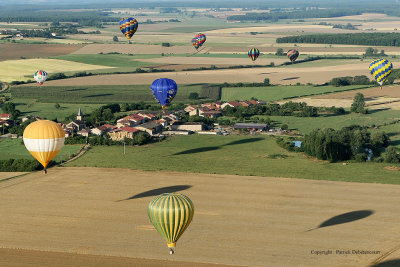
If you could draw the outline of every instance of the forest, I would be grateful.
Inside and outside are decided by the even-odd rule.
[[[345,33],[343,34],[315,34],[296,36],[289,36],[285,37],[277,38],[276,43],[307,43],[330,44],[345,44],[360,45],[383,46],[400,46],[400,33]]]

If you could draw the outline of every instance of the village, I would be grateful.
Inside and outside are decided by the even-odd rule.
[[[249,100],[251,101],[232,101],[224,103],[219,102],[213,103],[206,103],[199,105],[189,105],[184,110],[180,111],[164,113],[156,112],[139,112],[127,115],[117,120],[115,125],[107,124],[92,128],[86,127],[83,114],[80,108],[79,110],[76,119],[67,124],[61,124],[65,132],[67,137],[75,135],[79,135],[87,137],[91,134],[99,136],[108,135],[111,140],[116,141],[121,141],[127,138],[132,139],[134,135],[140,132],[144,132],[151,136],[160,137],[168,135],[189,135],[194,133],[203,134],[226,135],[233,133],[234,130],[242,129],[246,129],[252,132],[268,132],[270,126],[266,123],[237,123],[233,126],[220,126],[217,122],[212,125],[208,125],[203,122],[183,122],[179,116],[186,112],[189,116],[197,116],[205,118],[217,118],[222,116],[222,110],[227,106],[234,108],[242,106],[249,107],[266,103],[262,101]]]
[[[223,109],[226,107],[236,108],[241,107],[252,107],[265,104],[265,101],[253,100],[247,101],[235,101],[225,102],[205,103],[198,105],[189,105],[183,110],[171,112],[149,111],[140,111],[125,116],[116,120],[115,124],[106,123],[96,127],[89,127],[85,121],[81,107],[77,113],[76,118],[68,123],[59,123],[64,130],[66,138],[76,136],[90,137],[88,135],[99,136],[105,136],[114,141],[122,141],[126,138],[131,140],[137,133],[144,132],[153,137],[160,137],[172,135],[189,135],[195,133],[200,134],[223,135],[228,135],[238,131],[246,130],[252,133],[277,134],[282,134],[286,132],[281,129],[270,129],[269,123],[236,123],[231,126],[217,124],[219,123],[208,124],[201,122],[192,122],[182,121],[181,117],[184,113],[190,117],[194,116],[215,119],[223,116]],[[0,131],[2,137],[18,137],[14,134],[4,134],[4,127],[11,127],[15,125],[15,121],[11,120],[11,113],[0,114]],[[30,115],[22,118],[21,122],[34,119],[42,119],[39,117]]]

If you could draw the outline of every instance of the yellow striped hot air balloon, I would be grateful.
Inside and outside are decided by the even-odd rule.
[[[167,243],[167,244],[170,249],[170,254],[173,254],[176,243],[183,233],[187,228],[192,220],[194,213],[194,206],[191,200],[186,196],[182,194],[172,193],[167,193],[155,197],[149,204],[148,209],[148,215],[151,222],[159,233],[160,233]]]
[[[378,83],[379,84],[381,89],[383,84],[386,80],[392,71],[393,67],[392,63],[386,59],[378,59],[373,61],[372,61],[369,66],[369,71],[370,69],[371,74]]]
[[[46,172],[46,168],[51,160],[56,156],[61,149],[64,144],[65,133],[61,126],[56,123],[52,121],[46,120],[39,120],[34,122],[33,122],[26,127],[23,134],[23,140],[26,147],[33,157],[39,161],[43,165],[45,174]]]

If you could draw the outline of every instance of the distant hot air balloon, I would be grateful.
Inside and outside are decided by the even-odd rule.
[[[148,214],[150,221],[162,236],[170,249],[170,254],[173,254],[176,243],[183,233],[187,228],[192,220],[194,213],[194,206],[191,200],[186,195],[175,193],[166,193],[155,197],[149,204],[148,209]]]
[[[167,105],[168,106],[175,96],[177,92],[178,88],[176,83],[174,80],[166,78],[161,78],[154,81],[151,86],[152,93],[155,98],[156,98],[164,110],[165,109]]]
[[[192,40],[192,42],[193,46],[197,49],[203,45],[205,43],[206,39],[206,35],[204,34],[197,34]]]
[[[289,50],[287,53],[288,58],[289,58],[292,63],[298,58],[299,54],[299,52],[298,51],[293,49],[294,50]]]
[[[253,48],[248,51],[248,56],[253,60],[251,61],[255,61],[259,56],[260,52],[257,48]]]
[[[37,70],[39,71],[36,71],[34,75],[34,79],[40,84],[40,86],[45,82],[47,78],[47,74],[46,72],[42,70]]]
[[[52,121],[46,120],[39,120],[34,122],[33,122],[26,127],[23,134],[23,140],[26,147],[33,157],[39,161],[43,166],[46,174],[46,169],[51,160],[56,156],[61,149],[64,144],[65,135],[64,131],[60,125]]]
[[[382,90],[382,86],[392,71],[393,67],[392,63],[386,59],[379,59],[372,61],[370,65],[369,64],[369,69],[371,73],[374,78],[378,83]]]
[[[128,17],[121,19],[119,25],[120,23],[120,29],[127,39],[131,39],[131,38],[137,30],[138,26],[138,23],[136,19]]]

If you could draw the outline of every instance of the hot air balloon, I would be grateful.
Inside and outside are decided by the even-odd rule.
[[[206,35],[204,34],[197,34],[192,40],[192,42],[193,46],[197,49],[203,45],[205,43],[206,39]]]
[[[34,75],[34,79],[38,82],[41,87],[42,85],[45,81],[46,81],[47,77],[48,76],[46,72],[42,70],[37,70],[39,71],[36,71]]]
[[[253,61],[254,61],[258,58],[260,53],[258,49],[257,48],[253,48],[248,51],[248,55],[252,60]]]
[[[289,58],[292,63],[298,58],[299,54],[299,52],[298,51],[293,49],[294,50],[289,50],[287,53],[288,58]]]
[[[47,173],[46,169],[51,160],[56,156],[61,149],[64,144],[65,133],[61,126],[56,123],[52,121],[46,120],[39,120],[34,122],[33,122],[26,127],[23,134],[23,140],[26,147],[33,157],[39,161],[43,165],[45,174]]]
[[[183,233],[188,227],[194,215],[194,206],[191,200],[186,195],[175,193],[166,193],[155,197],[149,204],[148,209],[148,214],[150,221],[162,236],[170,249],[170,254],[173,254],[176,243]]]
[[[167,105],[168,106],[175,96],[178,88],[176,83],[174,80],[166,78],[161,78],[154,81],[151,86],[152,93],[156,100],[159,102],[163,109],[165,109]]]
[[[131,39],[131,38],[137,30],[138,26],[138,23],[136,19],[128,17],[121,19],[119,25],[120,23],[120,29],[127,39]]]
[[[378,83],[382,90],[382,86],[392,71],[393,67],[392,63],[386,59],[379,59],[372,61],[370,65],[369,64],[369,69],[371,73],[374,78]]]

